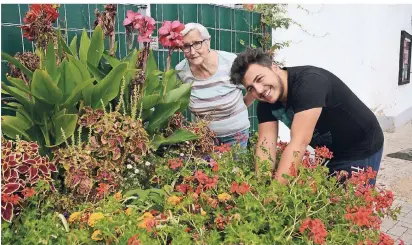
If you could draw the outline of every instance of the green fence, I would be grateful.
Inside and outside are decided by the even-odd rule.
[[[242,40],[247,44],[253,44],[259,47],[256,34],[252,32],[252,28],[257,28],[260,24],[260,14],[240,9],[237,9],[219,5],[203,4],[150,4],[150,15],[157,21],[156,26],[157,31],[164,20],[179,20],[183,23],[196,22],[203,24],[208,30],[211,35],[211,48],[236,53],[243,51],[246,47],[239,42]],[[2,13],[1,22],[2,45],[1,50],[12,55],[18,52],[33,51],[34,47],[32,43],[26,39],[22,37],[22,32],[19,27],[23,22],[24,14],[29,10],[29,4],[2,4],[1,9]],[[101,11],[105,8],[103,4],[61,4],[59,10],[60,15],[55,27],[59,26],[67,33],[66,37],[70,40],[77,34],[79,38],[84,28],[90,35],[94,27],[95,13],[95,9]],[[138,11],[144,13],[149,14],[145,5],[125,4],[117,4],[116,39],[118,41],[117,56],[121,58],[126,56],[128,52],[127,48],[126,35],[122,22],[126,15],[127,10]],[[159,48],[154,51],[158,65],[160,70],[164,70],[167,52],[159,43]],[[257,130],[256,107],[256,103],[249,107],[249,117],[251,124],[253,130]],[[172,68],[185,57],[182,52],[175,52],[172,57]],[[2,60],[1,65],[1,75],[2,81],[5,81],[5,74],[8,70],[6,62]],[[109,49],[108,41],[106,38],[106,48]],[[153,35],[157,35],[156,31]]]

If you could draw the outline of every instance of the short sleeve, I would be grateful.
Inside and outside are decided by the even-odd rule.
[[[295,113],[297,113],[314,108],[325,107],[326,103],[327,94],[329,90],[329,84],[326,78],[320,75],[311,73],[302,76],[300,80],[296,82],[293,88],[293,94],[291,100],[292,100],[291,104]]]
[[[258,122],[259,124],[272,121],[278,121],[278,120],[272,113],[272,104],[264,102],[259,101],[257,105],[257,116]]]

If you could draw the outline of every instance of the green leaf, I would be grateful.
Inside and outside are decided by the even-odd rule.
[[[177,84],[176,73],[176,71],[172,69],[164,73],[162,83],[162,90],[161,94],[164,95],[171,90],[176,88]]]
[[[77,70],[72,63],[67,62],[67,60],[65,60],[61,63],[60,68],[61,76],[58,85],[59,89],[63,92],[63,97],[62,101],[66,101],[67,99],[70,95],[77,84],[77,79],[81,79],[81,75],[77,72],[75,71]]]
[[[77,33],[73,38],[70,44],[70,50],[73,56],[78,57],[77,44]]]
[[[100,82],[106,75],[97,68],[92,65],[91,63],[87,62],[87,65],[89,70],[93,75],[96,80],[96,81]]]
[[[32,72],[26,67],[22,64],[16,59],[8,54],[3,52],[1,52],[2,58],[0,59],[5,60],[14,65],[18,68],[26,75],[31,79],[33,76],[33,72]]]
[[[63,103],[62,107],[67,108],[70,106],[74,105],[79,101],[81,96],[81,91],[82,93],[83,89],[90,85],[92,85],[95,80],[96,79],[92,78],[83,82],[82,82],[78,85],[72,90],[70,95],[67,100]]]
[[[8,76],[7,79],[9,82],[17,88],[24,92],[31,94],[30,89],[24,81],[20,79],[11,77],[12,76]]]
[[[19,118],[12,116],[3,116],[1,117],[2,121],[1,125],[2,131],[5,135],[11,138],[16,139],[16,135],[23,136],[26,140],[30,140],[30,136],[27,134],[26,130],[28,130],[31,126],[31,125],[28,121],[24,120],[21,119],[23,118]]]
[[[149,192],[145,190],[139,189],[132,189],[134,190],[130,190],[125,193],[124,193],[123,197],[125,198],[133,196],[137,194],[138,196],[139,194],[139,198],[145,199],[147,196]]]
[[[86,64],[88,53],[89,48],[90,44],[90,40],[85,29],[83,29],[83,30],[80,42],[79,55],[80,60],[84,63],[82,64]]]
[[[138,109],[142,108],[144,110],[150,109],[157,105],[158,101],[159,103],[160,96],[155,94],[153,95],[147,95],[143,97],[141,101],[139,101],[138,105]],[[141,105],[142,104],[144,105]]]
[[[83,63],[79,60],[78,60],[72,56],[68,55],[69,63],[72,63],[73,65],[74,66],[70,69],[76,70],[77,69],[76,73],[81,75],[81,80],[79,81],[84,81],[90,79],[91,77],[86,65],[86,63]],[[75,75],[74,73],[73,75]]]
[[[58,72],[59,73],[57,69],[56,58],[53,42],[49,42],[47,48],[44,62],[47,73],[49,74],[52,79],[52,80],[56,85],[58,82],[58,80],[56,80],[58,76]]]
[[[149,54],[146,63],[146,72],[145,70],[146,78],[153,72],[153,71],[158,70],[156,62],[153,51],[151,50],[150,49]]]
[[[122,62],[114,57],[110,56],[109,52],[108,51],[104,51],[103,56],[108,62],[112,67],[113,68],[114,68]]]
[[[66,139],[72,136],[75,130],[78,117],[76,114],[65,114],[58,117],[54,120],[55,130],[54,132],[56,137],[55,141],[53,146],[57,146],[64,142]],[[66,137],[67,138],[64,137],[62,133],[62,128]]]
[[[59,49],[63,49],[63,51],[67,54],[71,55],[76,54],[77,56],[77,52],[75,53],[73,53],[71,49],[68,46],[66,42],[62,36],[60,32],[61,31],[58,31],[59,43]],[[76,41],[77,39],[77,34],[76,36]]]
[[[101,107],[101,98],[105,105],[110,101],[114,99],[118,95],[122,78],[127,68],[128,63],[121,63],[116,67],[102,80],[95,86],[92,98],[93,103],[92,104],[92,108],[97,108]]]
[[[164,145],[165,144],[173,144],[186,141],[192,140],[199,139],[199,136],[190,131],[189,131],[185,129],[177,129],[172,135],[165,139]]]
[[[31,90],[33,94],[37,97],[43,98],[45,102],[49,103],[50,104],[58,104],[61,100],[63,95],[62,92],[52,80],[52,79],[47,72],[46,72],[42,70],[38,69],[33,73],[33,78],[31,84]]]
[[[25,108],[30,109],[32,108],[33,104],[33,102],[29,100],[29,98],[27,94],[19,89],[14,87],[8,86],[3,82],[2,83],[2,89],[7,92],[11,95],[25,107]]]
[[[194,140],[199,138],[199,136],[185,129],[177,129],[172,135],[167,138],[165,138],[161,135],[155,135],[155,136],[152,142],[153,147],[154,147],[156,151],[161,145],[174,144],[181,142],[187,141]]]
[[[153,132],[157,129],[171,117],[180,107],[180,102],[174,102],[170,103],[164,103],[156,105],[153,115],[151,116],[149,120],[149,124],[147,129],[149,133]]]
[[[156,94],[160,94],[160,89],[158,92],[159,84],[160,86],[160,81],[159,74],[161,74],[161,72],[157,70],[155,70],[151,72],[151,73],[147,75],[144,83],[143,92],[144,95]]]
[[[175,101],[188,100],[190,97],[192,83],[187,83],[183,84],[179,87],[170,91],[164,95],[163,100],[164,103],[177,102]]]
[[[100,25],[98,25],[93,32],[90,44],[87,55],[87,61],[92,65],[95,67],[98,67],[99,62],[102,56],[104,49],[104,36],[103,31]]]

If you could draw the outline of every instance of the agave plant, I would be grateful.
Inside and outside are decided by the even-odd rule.
[[[32,195],[34,190],[33,188],[40,181],[48,182],[52,190],[55,190],[51,176],[51,172],[57,172],[56,166],[50,162],[48,157],[43,157],[39,155],[39,145],[33,142],[29,142],[22,140],[17,140],[17,142],[10,141],[2,137],[2,154],[1,158],[2,170],[1,207],[1,212],[2,218],[8,222],[11,222],[15,213],[20,211],[24,200]]]

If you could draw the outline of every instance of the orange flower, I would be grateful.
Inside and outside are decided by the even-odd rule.
[[[122,199],[122,195],[121,192],[118,192],[114,194],[114,198],[119,201],[123,200]]]
[[[231,195],[227,193],[222,193],[218,195],[219,202],[220,201],[226,201],[231,200]]]
[[[95,224],[100,220],[104,218],[104,214],[100,212],[96,213],[92,213],[89,218],[88,221],[88,223],[90,227],[94,227]]]
[[[132,207],[131,209],[130,207],[125,210],[126,215],[130,216],[132,213]]]
[[[150,212],[145,212],[142,217],[143,219],[144,220],[140,223],[138,225],[139,228],[146,228],[147,231],[150,232],[152,228],[156,226],[156,222],[153,216]]]
[[[92,240],[97,241],[103,240],[102,236],[102,232],[99,230],[95,230],[92,235],[92,237],[91,235]]]
[[[181,200],[180,197],[178,197],[174,195],[168,198],[168,203],[172,205],[176,205],[180,203]]]

